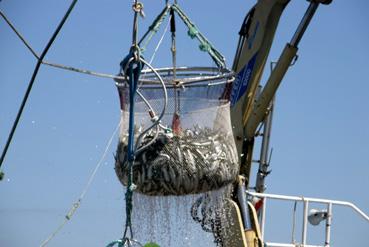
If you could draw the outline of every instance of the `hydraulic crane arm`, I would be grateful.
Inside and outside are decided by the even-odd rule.
[[[273,41],[275,32],[281,15],[284,9],[290,0],[259,0],[247,15],[239,33],[240,37],[233,65],[233,70],[238,74],[229,93],[231,104],[231,116],[233,128],[233,132],[235,137],[238,153],[240,158],[243,151],[244,129],[244,125],[243,116],[250,115],[257,88]]]
[[[233,128],[233,132],[241,165],[241,172],[247,179],[249,176],[250,165],[252,158],[253,142],[259,125],[264,119],[268,112],[268,107],[292,61],[296,55],[298,49],[297,47],[319,4],[329,4],[332,0],[311,0],[308,8],[290,43],[287,44],[278,61],[274,70],[261,93],[258,97],[257,90],[275,34],[281,14],[290,0],[259,0],[247,15],[240,31],[240,37],[234,61],[233,68],[237,75],[232,87],[228,92],[231,103],[231,117]]]
[[[268,109],[282,80],[295,56],[297,52],[299,43],[315,12],[320,4],[330,4],[332,0],[310,0],[310,4],[305,14],[292,39],[285,47],[272,73],[266,83],[260,94],[258,94],[258,87],[274,37],[275,32],[281,15],[286,6],[290,0],[259,0],[247,15],[240,31],[240,37],[234,61],[233,68],[237,75],[231,89],[225,90],[225,96],[229,97],[231,102],[231,119],[241,166],[240,173],[244,179],[240,179],[235,187],[239,195],[234,198],[237,202],[228,205],[232,213],[232,220],[239,223],[225,228],[223,231],[236,234],[237,238],[229,237],[233,234],[226,234],[223,238],[224,246],[231,247],[235,246],[254,247],[264,245],[258,235],[257,216],[249,212],[248,208],[252,209],[254,207],[248,204],[247,200],[243,195],[245,189],[249,187],[250,168],[251,166],[254,140],[259,124],[263,122],[268,113]],[[264,181],[259,180],[259,187],[264,188]]]
[[[286,44],[286,45],[274,69],[262,91],[260,95],[256,100],[249,115],[247,111],[243,116],[243,126],[245,126],[245,130],[244,134],[247,139],[250,139],[254,137],[256,130],[258,126],[263,120],[267,114],[269,105],[277,90],[281,82],[296,54],[298,50],[298,45],[301,39],[313,16],[319,5],[319,1],[311,1],[311,2],[292,39],[290,43]],[[325,4],[330,3],[330,1],[324,1]]]

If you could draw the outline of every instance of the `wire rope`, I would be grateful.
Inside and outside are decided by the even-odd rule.
[[[0,158],[0,170],[2,165],[15,132],[27,101],[34,84],[36,78],[44,57],[45,57],[52,45],[59,33],[63,26],[73,9],[78,0],[74,0],[70,5],[67,11],[64,15],[62,19],[59,23],[53,34],[46,45],[39,58],[35,67],[33,74],[29,83],[21,104],[18,111],[17,115],[10,132],[4,148],[2,154]]]
[[[167,24],[159,41],[156,47],[155,48],[151,58],[149,62],[151,65],[155,57],[157,52],[161,45],[165,36],[166,36],[170,22],[170,19],[169,19]]]
[[[143,148],[145,148],[149,145],[145,145],[144,147],[138,148],[139,143],[140,145],[141,140],[145,134],[149,131],[154,127],[160,124],[161,119],[164,117],[166,111],[168,100],[168,99],[167,91],[165,83],[157,71],[147,62],[145,60],[141,58],[140,60],[153,71],[153,72],[157,77],[162,86],[164,97],[164,102],[162,111],[156,121],[149,127],[139,135],[137,139],[135,148],[135,152],[139,152],[143,150]],[[154,138],[152,141],[155,140]]]
[[[18,37],[28,49],[36,59],[40,59],[36,52],[35,52],[31,46],[25,39],[21,34],[15,27],[10,20],[6,17],[4,13],[0,10],[0,14],[1,16],[6,22],[15,33]]]
[[[62,229],[67,223],[69,221],[70,221],[76,211],[79,207],[83,199],[91,186],[94,179],[99,169],[103,163],[109,150],[113,140],[121,124],[121,120],[117,126],[113,132],[113,133],[108,141],[104,151],[101,157],[97,163],[87,182],[80,195],[77,201],[74,203],[69,211],[66,215],[63,222],[59,225],[53,233],[45,240],[41,243],[40,247],[45,247]]]

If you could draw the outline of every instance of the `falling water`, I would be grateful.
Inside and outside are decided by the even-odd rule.
[[[133,216],[133,225],[134,237],[142,243],[154,242],[160,245],[160,247],[181,247],[194,246],[201,247],[216,246],[213,234],[203,231],[201,225],[193,220],[191,216],[191,208],[197,199],[206,194],[202,194],[181,196],[147,196],[135,192],[133,200],[134,205]],[[229,196],[230,186],[218,190],[207,193],[209,200],[207,207],[211,207],[219,211],[220,214],[225,214],[222,204],[224,199]]]

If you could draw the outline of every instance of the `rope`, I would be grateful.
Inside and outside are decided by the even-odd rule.
[[[158,79],[162,86],[163,90],[163,98],[164,100],[163,109],[161,113],[154,123],[144,131],[138,136],[135,148],[135,152],[139,152],[143,150],[147,145],[143,147],[138,148],[139,145],[143,136],[151,129],[160,124],[161,119],[163,118],[166,111],[167,106],[168,98],[167,92],[165,84],[163,80],[157,71],[148,63],[144,60],[145,59],[140,58],[141,62],[151,69]]]
[[[176,74],[177,58],[176,54],[177,50],[176,45],[176,30],[175,15],[174,10],[175,9],[171,8],[170,13],[171,34],[171,38],[172,44],[171,48],[172,56],[173,76],[172,80],[175,86],[174,89],[174,113],[172,123],[172,127],[175,131],[179,131],[175,127],[174,128],[176,119],[179,119],[180,105],[180,92],[177,87]]]
[[[55,63],[42,60],[41,63],[48,66],[70,71],[89,75],[106,78],[117,80],[124,80],[124,78],[122,77],[111,74],[103,73],[85,69],[77,68],[70,66]],[[41,60],[39,56],[35,50],[33,49],[29,43],[24,37],[15,27],[12,22],[8,19],[4,13],[0,10],[0,14],[2,18],[6,21],[8,25],[14,32],[17,36],[23,43],[37,60]]]
[[[174,11],[178,13],[179,16],[187,27],[188,27],[188,34],[191,38],[195,38],[196,37],[200,42],[200,43],[199,47],[201,51],[204,51],[208,53],[214,61],[218,67],[222,68],[226,68],[225,59],[223,55],[216,49],[198,29],[195,25],[183,11],[179,6],[179,5],[175,3],[171,7]]]
[[[156,126],[160,126],[160,122],[165,113],[167,105],[167,98],[168,98],[165,84],[157,71],[147,62],[142,57],[138,57],[135,53],[139,51],[136,46],[132,46],[131,51],[121,63],[121,68],[129,84],[129,99],[130,103],[129,108],[129,120],[127,152],[128,160],[128,173],[127,189],[125,194],[126,208],[126,221],[122,238],[108,244],[107,247],[112,247],[116,245],[120,247],[137,245],[141,246],[143,245],[133,238],[132,222],[131,218],[133,207],[133,193],[136,187],[133,181],[133,164],[136,154],[146,148],[149,144],[142,147],[138,148],[142,138],[148,131]],[[148,66],[158,78],[163,87],[164,97],[164,104],[163,109],[159,117],[152,118],[155,119],[154,123],[140,134],[137,138],[135,145],[134,144],[134,118],[135,98],[136,94],[140,95],[137,88],[141,71],[144,65]],[[139,60],[136,60],[137,56]],[[155,140],[154,136],[153,140]]]
[[[138,44],[139,46],[143,44],[141,51],[144,51],[154,35],[158,31],[160,26],[170,11],[175,11],[179,16],[184,23],[188,28],[188,34],[192,39],[197,38],[200,42],[199,46],[200,50],[208,53],[214,61],[219,68],[226,68],[225,59],[224,57],[210,42],[198,29],[195,25],[183,11],[179,6],[176,1],[173,5],[169,5],[167,0],[166,6],[159,15],[158,15],[150,26],[148,30],[141,39]]]
[[[43,59],[45,57],[53,43],[63,26],[73,9],[78,0],[74,0],[71,4],[51,37],[38,60],[36,65],[32,76],[27,88],[26,92],[24,96],[11,130],[1,156],[0,159],[0,170],[2,165],[9,147],[12,140],[25,106],[27,102],[29,95],[31,91]]]
[[[166,34],[167,33],[170,22],[169,20],[163,32],[162,36],[161,36],[159,41],[156,47],[155,48],[151,58],[150,59],[149,64],[153,64],[152,63],[155,57],[157,52],[161,45]]]
[[[128,64],[129,84],[129,96],[130,100],[129,111],[129,125],[128,148],[127,152],[128,156],[128,167],[129,173],[127,186],[127,190],[125,195],[126,205],[126,223],[124,233],[122,239],[127,239],[128,241],[127,235],[128,229],[130,232],[131,238],[133,238],[132,225],[131,216],[133,207],[132,202],[133,191],[135,190],[135,186],[133,182],[133,163],[135,159],[134,136],[134,117],[135,97],[138,81],[141,71],[143,66],[140,60],[136,61],[131,59],[138,55],[131,53],[129,56]],[[136,68],[133,67],[136,66]]]
[[[141,51],[145,51],[148,44],[159,29],[164,20],[168,14],[170,7],[168,4],[162,11],[155,19],[151,25],[150,26],[148,30],[143,36],[140,40],[138,44],[141,48]],[[143,45],[142,43],[145,41],[145,42]]]
[[[116,134],[121,124],[121,122],[119,122],[119,123],[115,129],[108,142],[102,155],[100,159],[97,163],[87,182],[78,199],[72,206],[68,213],[66,215],[64,220],[52,234],[45,240],[41,243],[40,247],[43,247],[47,245],[60,231],[73,216],[76,211],[79,207],[82,201],[89,189],[95,177],[97,172],[101,166],[109,150],[114,137]]]
[[[128,140],[127,152],[128,160],[128,169],[129,173],[128,176],[127,189],[125,194],[126,210],[126,221],[122,238],[118,240],[114,241],[107,245],[107,247],[111,247],[117,245],[119,247],[128,246],[132,246],[132,242],[138,242],[133,239],[132,221],[131,218],[133,207],[133,192],[136,186],[133,182],[133,163],[135,159],[134,132],[134,117],[135,97],[139,78],[143,65],[139,56],[139,51],[138,46],[132,45],[130,52],[123,60],[120,65],[122,70],[124,71],[124,75],[128,78],[129,88],[129,117]],[[134,33],[136,29],[137,31],[137,26],[134,24]],[[138,17],[135,13],[135,19]],[[127,236],[129,232],[130,237]],[[135,40],[132,42],[135,43]]]
[[[20,33],[10,21],[0,9],[0,14],[1,16],[6,22],[15,33],[18,37],[28,49],[36,59],[39,59],[39,56],[37,54],[29,44]]]
[[[159,40],[158,44],[157,44],[151,57],[149,61],[149,64],[152,64],[154,59],[155,59],[156,54],[160,47],[163,41],[165,36],[166,36],[170,22],[170,20],[169,20],[164,30],[162,35]],[[145,78],[148,71],[145,71],[142,77],[143,78]],[[138,87],[139,89],[142,86],[143,82],[142,81]],[[143,98],[144,102],[145,101],[147,100],[145,99],[139,94],[140,97]],[[141,48],[141,51],[143,51],[145,50]],[[150,110],[151,109],[153,108],[149,106]]]
[[[141,61],[140,50],[137,42],[138,22],[138,14],[143,12],[143,4],[135,0],[132,7],[134,14],[132,37],[132,45],[129,53],[120,64],[122,70],[129,84],[129,117],[128,140],[127,152],[128,158],[128,172],[129,170],[127,185],[127,189],[125,194],[126,210],[126,222],[122,238],[109,244],[108,247],[118,244],[118,247],[125,246],[131,246],[131,242],[136,240],[133,240],[132,219],[131,219],[133,207],[132,197],[136,186],[133,182],[133,165],[135,158],[134,133],[134,127],[135,121],[134,117],[135,97],[139,79],[143,65]],[[127,236],[129,231],[130,237]]]
[[[118,76],[111,74],[104,73],[98,72],[93,71],[85,69],[77,68],[70,66],[63,65],[46,61],[42,61],[42,64],[61,69],[79,73],[85,74],[98,77],[113,79],[117,81],[126,79],[124,77]]]
[[[123,235],[121,239],[114,241],[107,245],[107,247],[112,247],[116,245],[120,247],[137,245],[142,246],[138,241],[133,239],[132,221],[133,199],[133,193],[136,187],[133,180],[133,165],[136,154],[146,148],[148,145],[139,148],[139,146],[143,137],[148,131],[156,126],[158,132],[161,120],[165,113],[167,105],[167,93],[165,84],[157,71],[147,62],[141,57],[140,53],[142,50],[137,42],[138,18],[138,13],[142,12],[143,5],[136,0],[133,5],[134,15],[132,41],[132,45],[129,53],[120,64],[121,68],[121,74],[123,74],[126,82],[128,82],[129,88],[129,115],[128,138],[127,152],[128,168],[128,174],[127,189],[125,194],[126,210],[126,220]],[[144,65],[148,66],[158,78],[163,87],[164,97],[164,104],[163,109],[159,117],[156,117],[154,113],[151,109],[153,124],[141,133],[137,138],[136,144],[134,138],[135,138],[134,131],[135,121],[134,114],[136,93],[146,101],[142,94],[138,93],[138,85],[140,76]],[[162,40],[161,40],[157,47],[159,46]],[[150,109],[150,104],[148,104],[148,105]],[[164,37],[166,30],[163,35]]]

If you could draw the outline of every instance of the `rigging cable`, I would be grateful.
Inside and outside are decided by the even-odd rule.
[[[27,88],[26,92],[24,96],[11,130],[1,156],[0,159],[0,170],[2,165],[9,147],[13,137],[23,111],[28,99],[29,95],[31,91],[42,62],[43,58],[45,57],[53,43],[63,26],[73,9],[78,0],[73,0],[73,1],[54,32],[52,36],[45,47],[40,57],[39,57],[32,76]]]
[[[4,19],[9,26],[15,33],[18,37],[28,49],[33,55],[35,58],[39,60],[40,59],[36,52],[33,49],[30,45],[24,38],[20,33],[10,21],[0,9],[0,14],[3,19]]]
[[[64,220],[54,232],[45,240],[41,243],[40,247],[43,247],[47,245],[60,231],[73,216],[76,211],[79,207],[82,201],[89,189],[95,177],[97,172],[105,159],[114,138],[121,124],[121,121],[120,121],[110,138],[100,159],[96,165],[87,182],[78,199],[72,206],[68,213],[66,215]]]
[[[56,63],[43,60],[42,59],[41,63],[48,66],[56,68],[70,71],[89,75],[99,77],[112,79],[119,80],[123,80],[124,78],[120,76],[118,76],[111,74],[103,73],[85,69],[80,68],[76,68],[74,67]],[[0,16],[5,20],[8,25],[14,32],[17,36],[28,49],[37,60],[41,60],[40,57],[35,51],[32,47],[29,42],[27,42],[23,35],[17,30],[12,22],[8,19],[4,13],[0,10]]]
[[[74,0],[72,3],[40,56],[39,57],[29,44],[6,17],[2,12],[0,13],[2,17],[16,34],[37,60],[37,64],[20,108],[15,122],[0,160],[0,168],[3,161],[25,105],[40,67],[43,64],[58,68],[91,75],[95,76],[111,78],[119,80],[128,79],[124,77],[111,75],[72,67],[49,62],[43,60],[74,7],[78,0]],[[137,18],[138,14],[144,16],[142,9],[143,5],[136,0],[134,2],[133,8],[135,12],[133,39],[133,45],[131,50],[136,51],[132,53],[134,60],[129,60],[128,65],[133,62],[137,65],[138,63],[147,65],[154,73],[158,78],[163,87],[165,103],[162,112],[159,117],[155,118],[153,125],[144,131],[139,137],[134,148],[134,152],[139,152],[148,146],[148,145],[138,148],[141,138],[151,129],[156,126],[160,126],[160,121],[163,117],[166,109],[167,101],[167,94],[165,84],[157,71],[150,65],[167,31],[169,24],[166,28],[162,37],[159,42],[149,63],[140,57],[140,50],[137,41],[137,28],[138,30]],[[120,125],[119,124],[112,135],[102,156],[91,175],[78,200],[73,205],[65,217],[65,219],[57,229],[44,241],[39,245],[42,247],[46,246],[66,224],[72,217],[80,205],[82,200],[86,194],[92,183],[98,170],[106,156],[112,141]],[[130,228],[132,237],[132,233],[130,216],[132,209],[132,193],[135,185],[133,183],[128,187],[126,196],[127,202],[127,220],[126,227],[123,238],[112,243],[107,246],[114,246],[117,242],[118,246],[132,245],[132,243],[141,244],[134,239],[130,239],[125,237],[128,229]],[[135,78],[138,82],[138,76],[136,73]],[[131,64],[131,70],[135,67]],[[130,92],[134,94],[135,90]],[[131,180],[132,182],[132,171],[131,173]],[[131,78],[133,77],[131,73]]]
[[[158,50],[159,49],[166,34],[167,33],[170,22],[170,20],[169,20],[161,37],[156,47],[155,48],[151,58],[149,62],[151,65],[153,61]]]
[[[140,61],[151,69],[158,79],[162,86],[163,90],[163,96],[164,100],[163,109],[160,115],[155,119],[153,124],[144,131],[138,136],[137,141],[135,147],[135,153],[142,151],[143,150],[150,145],[147,145],[152,143],[151,142],[146,145],[142,147],[138,148],[139,144],[140,144],[141,140],[146,133],[150,130],[156,126],[160,126],[160,122],[161,120],[164,116],[166,111],[168,99],[167,90],[165,84],[163,80],[157,71],[148,63],[144,60],[145,59],[140,58]],[[156,139],[154,138],[153,137],[152,142]]]
[[[140,54],[142,50],[137,42],[138,18],[138,14],[142,15],[143,4],[135,0],[133,5],[134,17],[132,45],[129,54],[125,57],[121,63],[121,74],[125,77],[124,82],[129,84],[129,117],[128,140],[127,150],[128,172],[128,179],[126,187],[127,187],[125,196],[126,208],[126,220],[122,238],[114,241],[108,244],[107,247],[112,247],[117,244],[118,247],[138,245],[142,247],[141,243],[134,239],[132,227],[132,219],[131,219],[133,208],[133,193],[136,187],[133,180],[133,165],[136,155],[154,142],[158,135],[161,120],[166,112],[168,97],[165,83],[158,72],[152,67],[150,63],[144,60]],[[144,64],[154,73],[162,87],[164,101],[163,108],[159,116],[156,116],[150,104],[142,94],[138,92],[141,73]],[[148,107],[152,122],[152,125],[147,128],[134,140],[134,132],[135,120],[134,116],[135,102],[135,98],[136,94],[141,97]],[[148,143],[140,147],[142,138],[154,127],[157,128],[155,137]],[[165,31],[157,47],[159,47],[166,32]],[[155,50],[153,56],[154,56],[156,52]]]
[[[152,64],[154,59],[155,59],[156,54],[160,47],[165,36],[166,36],[170,22],[170,20],[169,20],[164,30],[162,35],[159,40],[158,44],[157,44],[151,57],[149,61],[149,64]],[[144,72],[142,77],[145,78],[147,72],[146,71]],[[142,83],[139,86],[139,88],[142,84]]]
[[[132,45],[129,53],[120,64],[126,80],[125,81],[129,83],[129,117],[128,140],[127,150],[128,170],[128,178],[127,187],[125,195],[126,209],[126,221],[122,238],[108,244],[107,247],[114,247],[117,243],[118,247],[125,246],[130,246],[134,243],[142,246],[139,242],[133,239],[132,221],[131,217],[133,208],[133,192],[135,189],[135,185],[133,182],[133,163],[135,159],[134,128],[135,120],[134,115],[135,99],[139,78],[144,64],[142,61],[140,53],[140,49],[137,42],[138,22],[138,14],[143,15],[143,4],[138,2],[139,1],[135,0],[132,6],[134,12],[132,38]],[[130,237],[127,237],[129,233]]]

